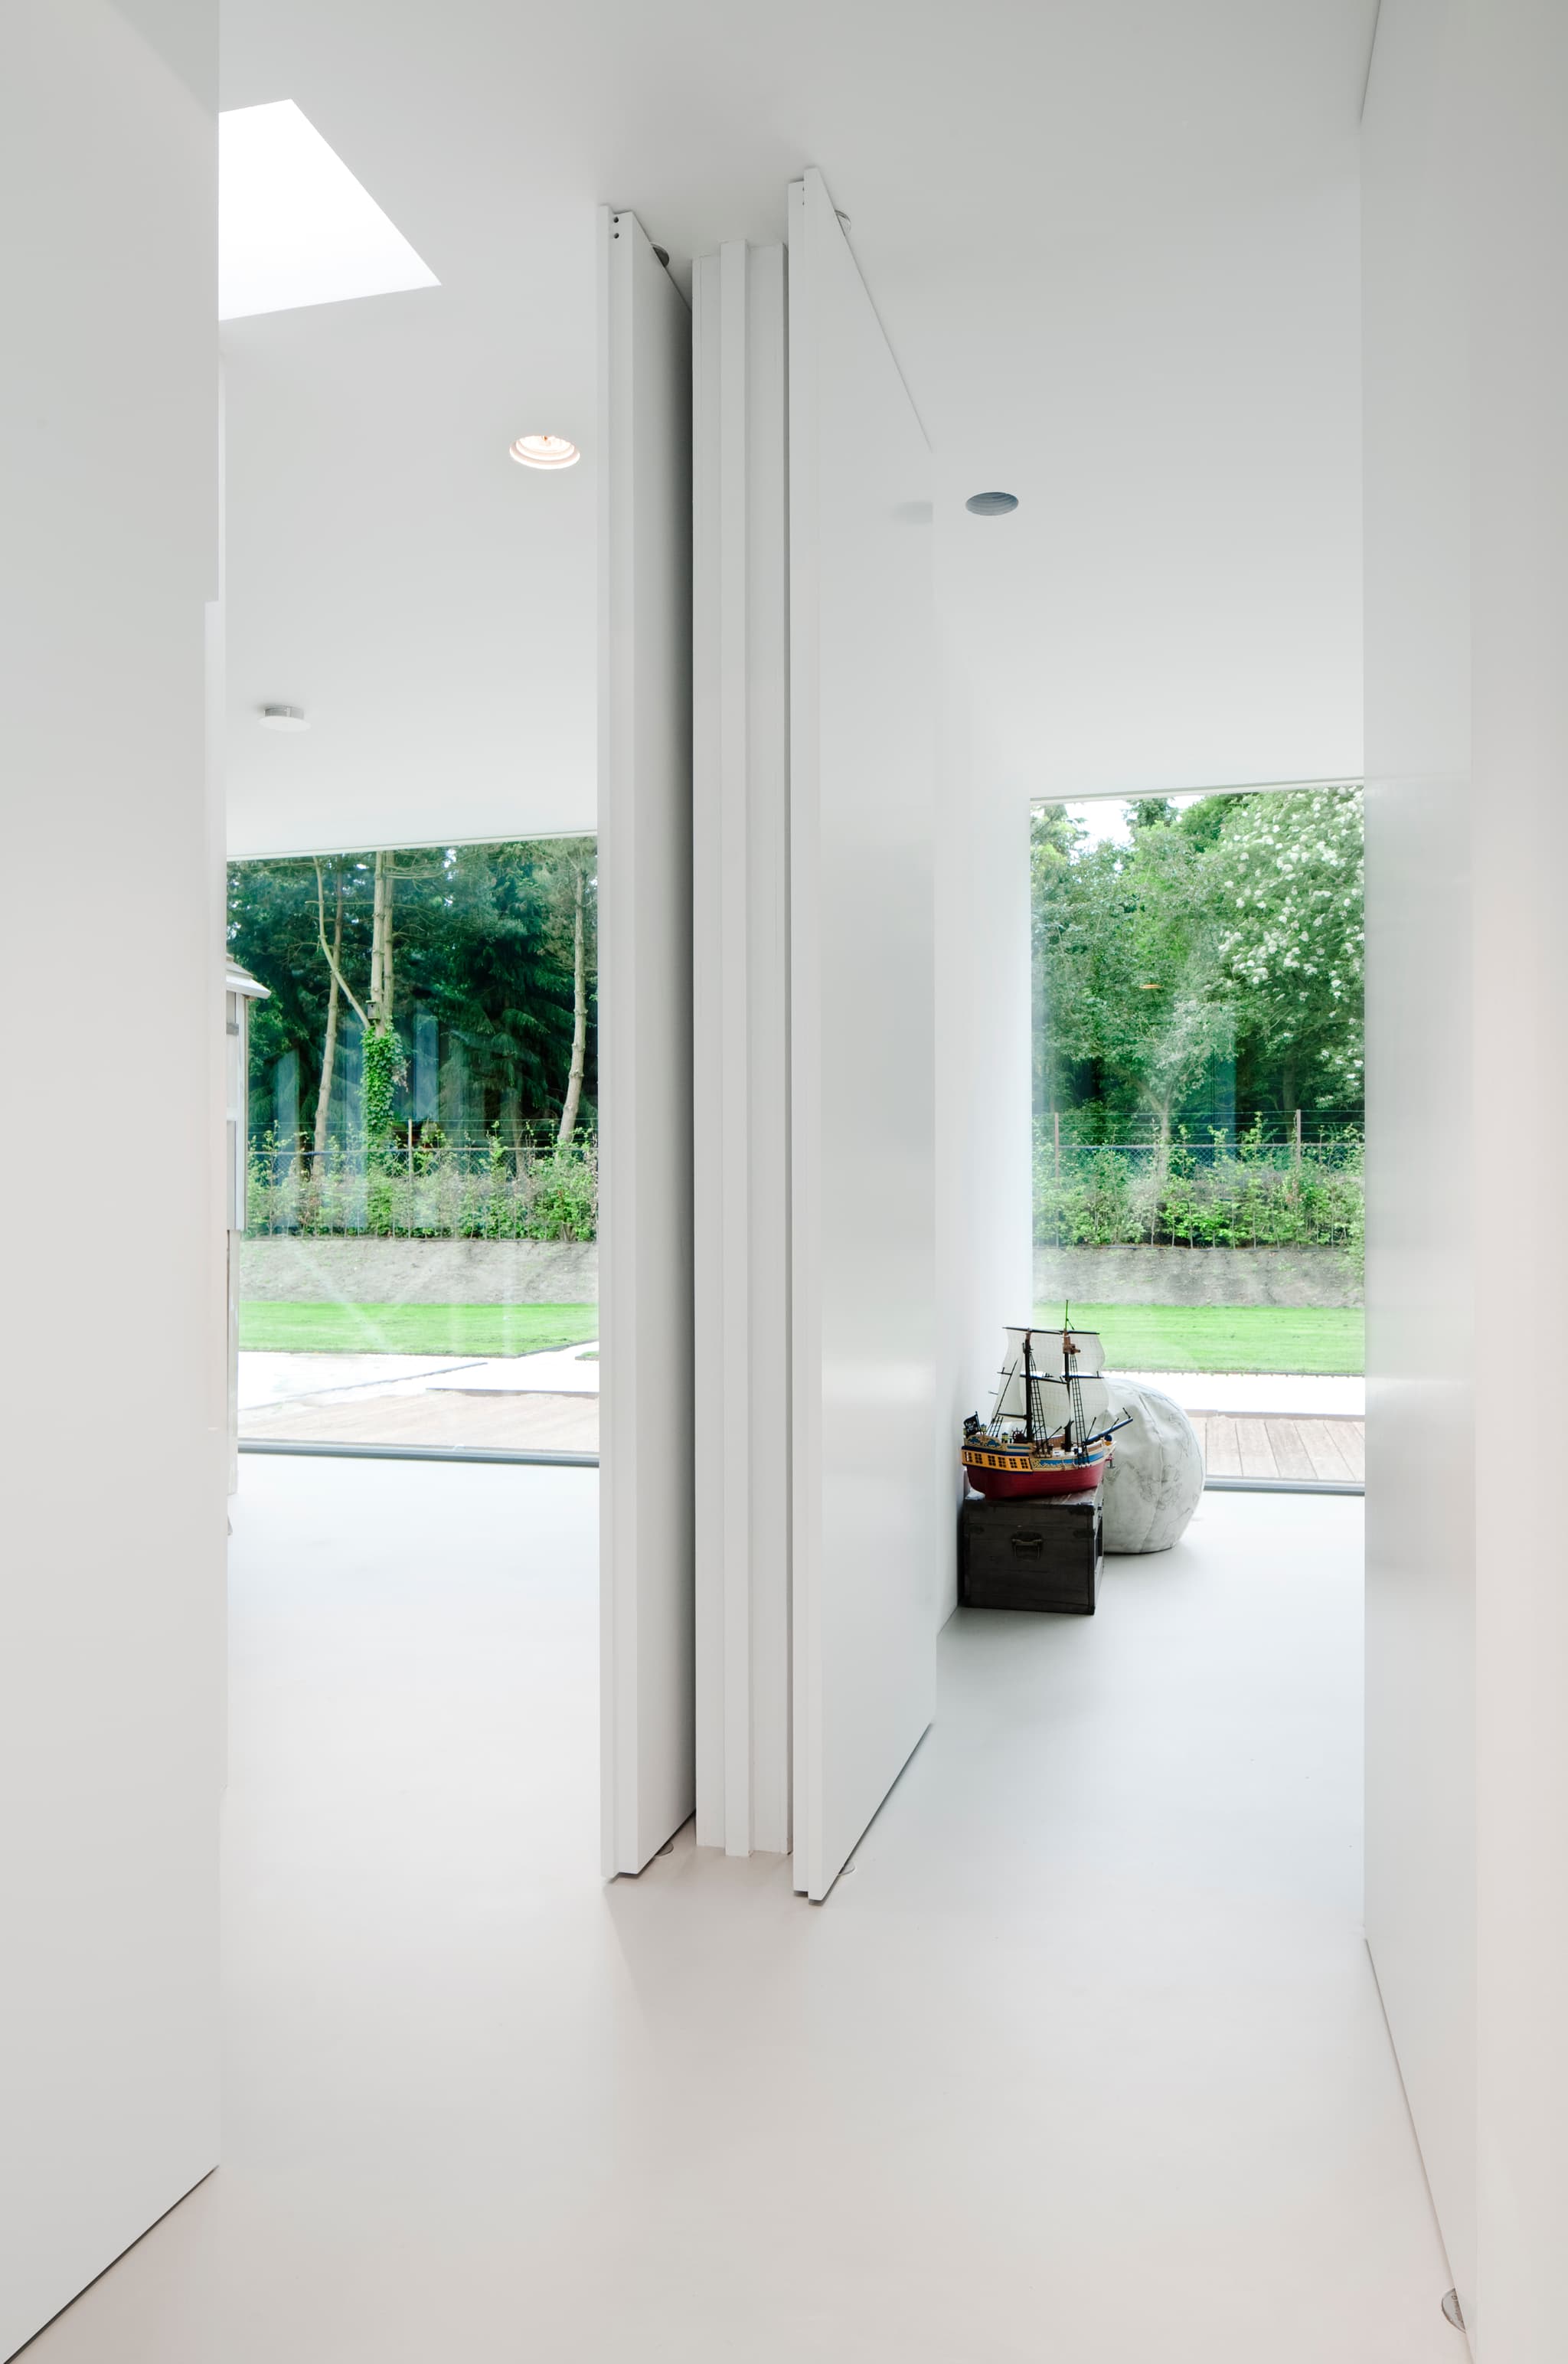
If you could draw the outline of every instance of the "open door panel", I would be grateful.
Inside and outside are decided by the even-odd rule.
[[[602,1829],[604,1873],[638,1872],[692,1813],[695,1801],[691,900],[691,332],[689,310],[633,214],[606,209],[600,216],[600,559],[599,929],[600,1105]]]
[[[928,1725],[933,1711],[940,1505],[932,1453],[936,1352],[934,830],[938,665],[933,597],[931,460],[926,440],[819,173],[791,187],[789,220],[791,1115],[795,1888],[823,1899]]]

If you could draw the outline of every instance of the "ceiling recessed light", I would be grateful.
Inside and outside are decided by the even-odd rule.
[[[538,469],[558,469],[574,465],[581,456],[578,447],[567,439],[550,433],[532,433],[518,437],[509,448],[509,454],[513,460],[523,465]]]
[[[226,319],[437,285],[436,276],[296,105],[288,100],[223,112],[218,118],[219,194],[218,318]]]
[[[1009,514],[1018,507],[1018,496],[1004,491],[987,491],[970,496],[965,504],[966,509],[975,516],[993,517]]]
[[[300,732],[309,728],[305,710],[292,705],[270,704],[261,708],[259,719],[262,726],[277,731]]]

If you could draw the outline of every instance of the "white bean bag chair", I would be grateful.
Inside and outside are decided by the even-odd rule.
[[[1107,1376],[1106,1386],[1118,1412],[1130,1414],[1130,1423],[1114,1436],[1111,1465],[1103,1482],[1103,1541],[1106,1553],[1138,1554],[1168,1550],[1180,1539],[1196,1509],[1205,1483],[1203,1455],[1195,1431],[1184,1410],[1164,1393]]]

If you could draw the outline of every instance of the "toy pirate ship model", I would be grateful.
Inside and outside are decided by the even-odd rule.
[[[1099,1484],[1111,1457],[1111,1436],[1129,1420],[1114,1418],[1105,1381],[1102,1344],[1098,1333],[1072,1329],[1066,1308],[1062,1331],[1007,1330],[1007,1354],[993,1415],[985,1423],[974,1413],[966,1418],[961,1456],[971,1487],[995,1500],[1090,1491]]]

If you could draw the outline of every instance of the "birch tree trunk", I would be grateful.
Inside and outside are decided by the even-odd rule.
[[[579,866],[575,872],[573,930],[573,1027],[571,1063],[567,1089],[558,1132],[557,1150],[567,1147],[573,1139],[578,1119],[585,1065],[586,1010],[584,930],[584,890],[583,871]]]
[[[370,983],[364,1040],[364,1121],[367,1155],[377,1171],[385,1171],[394,1152],[395,1093],[405,1069],[393,1016],[394,964],[393,920],[395,903],[395,855],[384,848],[374,854]]]
[[[312,1180],[318,1181],[323,1177],[329,1131],[331,1098],[334,1075],[339,1008],[339,984],[343,920],[342,879],[339,873],[336,879],[336,899],[333,940],[328,960],[330,977],[320,1076],[315,1117]]]
[[[368,1006],[371,1028],[374,1029],[384,1023],[384,996],[383,977],[385,950],[385,854],[379,849],[374,854],[372,942]]]
[[[385,856],[383,909],[382,966],[382,1004],[379,1021],[390,1029],[394,1023],[395,990],[395,895],[396,873],[395,853],[389,852]]]

